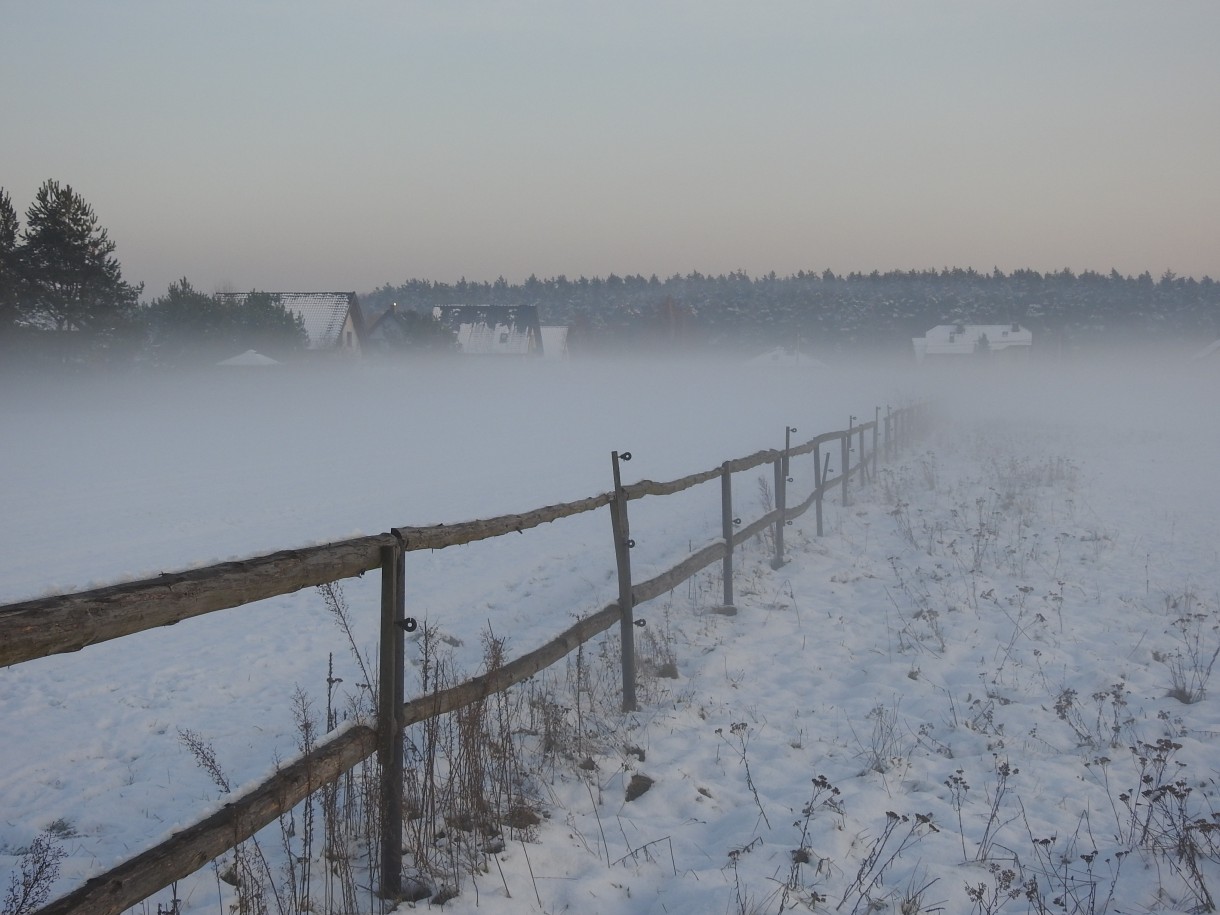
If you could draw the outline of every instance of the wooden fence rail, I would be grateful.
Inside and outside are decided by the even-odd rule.
[[[382,696],[377,729],[359,723],[340,730],[260,784],[232,797],[219,811],[40,909],[37,915],[118,915],[245,841],[320,788],[377,753],[383,767],[383,806],[395,796],[387,783],[396,779],[401,787],[401,732],[408,726],[470,705],[537,674],[620,620],[625,641],[631,637],[633,607],[665,594],[718,560],[726,562],[726,604],[731,604],[731,560],[734,549],[776,524],[776,560],[782,562],[782,526],[816,505],[820,536],[825,493],[841,485],[845,504],[849,478],[876,478],[879,449],[890,457],[925,425],[926,404],[885,411],[884,435],[879,438],[880,410],[873,422],[823,434],[791,447],[787,428],[784,449],[764,450],[673,481],[619,484],[615,453],[615,491],[522,513],[449,525],[395,528],[387,533],[289,551],[75,593],[0,606],[0,667],[64,652],[198,616],[354,576],[379,567],[382,571]],[[500,667],[455,686],[403,701],[402,589],[404,553],[415,550],[439,549],[523,530],[610,505],[626,533],[626,505],[631,500],[676,493],[720,478],[725,520],[722,535],[651,579],[632,584],[629,561],[618,600],[582,619],[545,644]],[[776,468],[777,507],[740,528],[731,516],[731,475],[770,463]],[[401,825],[400,812],[382,838],[382,896],[393,898],[401,889]],[[783,504],[791,457],[813,453],[815,466],[813,493],[793,507]],[[841,465],[837,476],[829,477],[821,446],[841,442]],[[624,692],[634,694],[634,666],[624,665]],[[850,462],[851,440],[859,436],[857,461]],[[866,453],[865,431],[872,431],[871,453]]]

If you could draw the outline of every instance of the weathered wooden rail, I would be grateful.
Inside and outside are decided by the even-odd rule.
[[[723,563],[724,607],[733,611],[732,559],[735,548],[774,525],[774,568],[783,564],[783,526],[812,507],[817,511],[817,534],[822,535],[822,506],[826,494],[837,487],[844,505],[849,502],[849,480],[874,480],[882,451],[888,460],[925,425],[927,407],[921,404],[876,414],[873,421],[822,434],[794,446],[787,427],[784,448],[766,450],[725,462],[719,467],[666,482],[643,480],[623,486],[619,479],[619,453],[613,455],[615,490],[576,501],[538,508],[527,512],[449,525],[394,528],[386,533],[257,557],[64,595],[0,606],[0,666],[8,666],[94,644],[380,569],[382,576],[381,694],[377,728],[356,724],[340,730],[260,784],[233,797],[220,810],[40,909],[38,915],[117,915],[195,871],[247,839],[323,786],[377,753],[382,768],[382,895],[391,899],[401,894],[402,731],[407,726],[470,705],[537,674],[619,621],[622,640],[624,709],[634,709],[634,607],[664,594],[718,560]],[[406,552],[446,548],[515,532],[609,506],[619,570],[619,599],[580,620],[547,643],[498,668],[449,688],[404,701],[403,584]],[[631,580],[627,504],[636,499],[674,494],[717,479],[722,483],[722,534],[666,571],[642,582]],[[732,475],[769,464],[775,469],[775,508],[744,526],[732,513]],[[814,487],[809,496],[795,506],[786,505],[791,459],[814,455]],[[828,476],[833,442],[839,442],[840,474]]]

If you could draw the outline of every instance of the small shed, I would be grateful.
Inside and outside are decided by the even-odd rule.
[[[456,342],[454,334],[429,315],[421,314],[409,309],[401,309],[394,303],[368,325],[365,337],[365,351],[386,353],[412,351],[437,353],[456,352]]]
[[[407,329],[395,303],[371,322],[367,329],[365,344],[369,348],[387,349],[403,345],[407,337]]]
[[[949,361],[956,361],[968,356],[983,355],[994,355],[1001,361],[1017,361],[1027,358],[1032,344],[1032,332],[1015,322],[1010,324],[949,324],[939,325],[929,330],[924,336],[912,340],[917,363]]]
[[[361,354],[364,335],[364,324],[358,298],[354,292],[268,292],[283,306],[301,317],[308,337],[308,350],[312,352],[343,352],[357,355]],[[238,303],[244,302],[250,293],[221,293],[216,297]]]
[[[488,356],[542,356],[544,351],[537,306],[448,305],[434,307],[434,316],[446,327],[455,333],[460,352],[465,355]]]

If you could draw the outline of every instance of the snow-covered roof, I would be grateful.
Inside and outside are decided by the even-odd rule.
[[[345,322],[351,312],[357,335],[364,333],[356,296],[353,292],[276,292],[269,294],[277,298],[283,306],[301,316],[308,338],[308,349],[313,350],[326,350],[338,348],[342,343],[342,333]],[[244,302],[249,293],[225,293],[217,297]]]
[[[434,307],[434,315],[442,324],[455,332],[460,351],[464,354],[483,355],[542,355],[544,351],[536,306],[449,305]]]
[[[942,324],[931,329],[922,337],[912,340],[919,361],[926,355],[968,355],[979,351],[985,336],[987,350],[996,351],[1018,346],[1027,347],[1032,345],[1032,332],[1014,323],[985,325],[971,324]]]

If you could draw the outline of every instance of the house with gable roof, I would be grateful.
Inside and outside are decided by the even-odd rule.
[[[496,356],[543,356],[543,339],[536,306],[447,305],[434,307],[433,314],[442,324],[456,334],[459,350],[463,355]]]
[[[412,352],[449,353],[458,351],[455,334],[429,315],[425,315],[409,309],[399,309],[397,302],[393,304],[379,315],[368,325],[364,340],[364,352],[369,353],[392,353]]]
[[[354,292],[268,292],[286,308],[301,317],[308,339],[307,349],[311,352],[338,352],[359,355],[362,351],[365,329],[358,298]],[[220,293],[217,298],[239,304],[245,301],[249,293]]]
[[[1009,324],[983,325],[969,324],[939,325],[929,330],[924,336],[912,340],[917,364],[928,362],[954,362],[970,356],[986,354],[1001,362],[1020,361],[1028,358],[1032,344],[1032,332],[1015,323]]]

